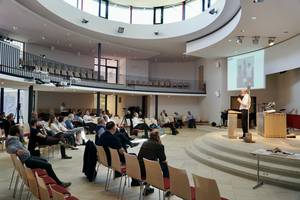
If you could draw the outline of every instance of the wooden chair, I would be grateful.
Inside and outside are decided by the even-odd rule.
[[[31,193],[31,194],[29,198],[29,200],[32,194],[36,199],[39,199],[39,193],[38,188],[37,181],[33,172],[31,169],[25,167],[25,172],[28,182],[29,190]]]
[[[19,195],[19,199],[23,198],[22,197],[23,192],[25,185],[28,189],[29,187],[29,186],[26,174],[24,165],[23,164],[19,159],[17,156],[16,159],[14,161],[17,169],[19,173],[19,175],[22,181],[20,188]],[[28,193],[27,198],[29,195]]]
[[[14,154],[10,154],[10,157],[13,164],[13,171],[11,177],[10,184],[9,185],[9,189],[10,191],[13,181],[13,180],[15,176],[16,169],[15,162],[14,163],[15,158],[12,158],[17,156]]]
[[[193,174],[193,178],[195,186],[195,194],[196,200],[228,200],[226,199],[221,197],[219,191],[217,184],[215,180],[202,177],[198,176]]]
[[[2,151],[4,151],[6,136],[5,138],[4,130],[2,129],[0,129],[0,143]]]
[[[102,163],[103,166],[107,167],[107,173],[105,185],[105,190],[108,190],[109,183],[112,171],[111,168],[112,167],[108,165],[108,162],[105,150],[104,150],[103,146],[96,146],[97,150],[98,164],[97,168],[97,172],[99,171],[99,167]],[[95,179],[96,181],[96,176]]]
[[[118,195],[118,199],[120,197],[121,199],[121,188],[123,177],[125,177],[126,173],[126,166],[121,163],[118,151],[119,150],[110,148],[109,149],[111,156],[111,168],[116,171],[120,173],[121,173],[121,177],[119,185]],[[125,186],[126,184],[126,180],[124,184]]]
[[[16,173],[17,174],[16,177],[14,188],[13,194],[13,198],[14,198],[17,192],[18,184],[19,186],[20,175],[18,167],[16,164],[17,157],[16,154],[10,154],[11,159],[14,166],[14,170],[12,176],[9,188],[11,188],[12,183],[13,179],[13,175]]]
[[[48,190],[48,189],[44,181],[41,177],[39,177],[37,173],[35,175],[37,182],[39,194],[39,199],[42,200],[51,200]]]
[[[145,167],[146,175],[146,182],[156,188],[159,189],[159,199],[161,199],[160,190],[164,191],[163,192],[163,198],[165,193],[165,192],[169,190],[170,186],[170,182],[169,178],[165,178],[163,177],[163,173],[161,169],[160,165],[158,161],[153,161],[143,158],[144,163]]]
[[[129,153],[124,153],[126,164],[126,171],[127,177],[125,177],[125,180],[123,188],[122,196],[123,198],[124,193],[125,185],[127,178],[130,177],[139,181],[140,181],[140,187],[139,200],[141,200],[142,196],[142,192],[144,187],[143,188],[143,183],[145,179],[146,178],[141,176],[141,172],[139,163],[138,159],[136,155],[128,154]]]
[[[170,192],[178,197],[179,197],[186,200],[195,200],[195,187],[190,186],[189,180],[187,174],[185,170],[176,168],[169,166],[168,165],[170,177]]]

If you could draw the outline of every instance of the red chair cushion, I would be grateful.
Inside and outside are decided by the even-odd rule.
[[[122,166],[121,168],[121,172],[122,174],[126,173],[126,166]]]
[[[33,173],[36,174],[37,172],[37,175],[41,177],[41,176],[45,176],[48,175],[46,171],[46,170],[38,168],[34,169],[32,169]]]
[[[51,188],[52,188],[54,190],[65,195],[71,195],[70,192],[63,187],[59,185],[55,184],[50,186],[52,187],[50,188],[48,185],[48,189],[47,187],[49,195],[52,199],[53,195],[52,191]]]
[[[164,178],[164,187],[165,189],[169,189],[170,187],[170,179],[168,178]]]
[[[55,180],[48,176],[43,176],[45,177],[42,177],[46,185],[50,185],[57,184]]]
[[[73,196],[68,196],[70,197],[65,198],[65,200],[79,200],[79,199]]]
[[[229,200],[229,199],[221,197],[221,200]]]
[[[196,198],[195,194],[196,195],[195,187],[190,186],[192,187],[190,187],[191,190],[192,200],[195,200]]]

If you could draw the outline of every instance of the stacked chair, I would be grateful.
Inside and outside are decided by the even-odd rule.
[[[78,200],[78,198],[72,196],[70,192],[61,186],[56,183],[51,177],[49,177],[46,171],[42,169],[32,169],[26,168],[16,155],[10,154],[11,158],[14,168],[10,183],[9,188],[10,189],[12,185],[14,177],[16,176],[15,184],[14,188],[13,197],[15,198],[18,192],[18,186],[19,190],[18,199],[22,200],[24,189],[28,190],[26,200],[31,198],[33,195],[36,199],[45,200]],[[20,183],[20,188],[19,186]]]

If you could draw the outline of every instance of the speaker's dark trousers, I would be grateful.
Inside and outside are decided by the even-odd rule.
[[[247,109],[243,109],[241,110],[242,114],[242,123],[243,137],[246,137],[246,133],[248,133],[248,111]]]

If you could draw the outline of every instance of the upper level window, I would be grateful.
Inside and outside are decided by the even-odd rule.
[[[71,5],[77,8],[78,8],[78,0],[66,0],[64,1]]]
[[[109,2],[106,0],[99,0],[101,5],[100,6],[100,11],[99,16],[104,18],[108,18],[108,8]]]
[[[132,23],[135,24],[153,24],[153,9],[139,8],[133,8],[132,11]]]
[[[154,10],[154,19],[153,24],[162,24],[163,22],[163,7],[155,7]]]
[[[84,0],[83,3],[83,11],[87,12],[93,15],[98,16],[99,12],[99,0]]]
[[[164,18],[164,23],[170,23],[177,22],[182,20],[182,5],[176,5],[178,6],[165,7],[164,10],[164,14],[163,12]]]
[[[108,19],[116,21],[118,21],[126,23],[130,23],[130,8],[114,4],[115,5],[110,4],[109,8],[109,12]]]
[[[190,1],[186,3],[185,14],[185,19],[189,19],[194,17],[198,15],[202,12],[202,3],[204,2],[201,2],[206,0],[193,0],[191,1]]]

